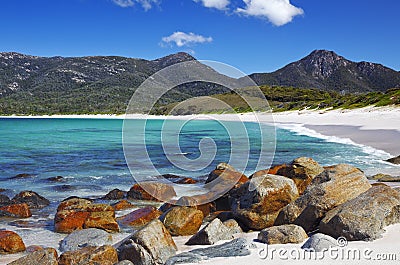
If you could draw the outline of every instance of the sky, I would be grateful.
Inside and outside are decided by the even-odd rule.
[[[380,63],[399,71],[400,67],[400,17],[398,13],[400,9],[400,0],[337,0],[333,1],[319,0],[33,0],[0,1],[0,53],[13,51],[38,56],[69,56],[114,55],[137,58],[154,59],[181,51],[190,53],[198,59],[222,62],[233,66],[247,74],[258,72],[270,72],[280,68],[307,55],[315,49],[324,49],[331,50],[353,61],[368,61]]]

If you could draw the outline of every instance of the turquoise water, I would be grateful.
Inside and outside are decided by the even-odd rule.
[[[126,190],[135,182],[126,164],[122,143],[122,132],[123,120],[108,119],[20,119],[0,119],[0,188],[7,189],[6,194],[10,196],[22,190],[34,190],[56,202],[72,195],[83,196],[91,196],[102,195],[115,188]],[[296,130],[277,129],[276,134],[277,142],[273,164],[286,163],[299,156],[310,156],[323,165],[329,165],[341,163],[350,163],[368,172],[378,171],[382,168],[390,166],[381,162],[381,159],[387,158],[387,154],[361,146],[357,146],[334,142],[324,139],[299,134]],[[215,158],[207,167],[189,174],[169,162],[161,144],[161,136],[160,132],[163,124],[163,120],[148,120],[147,124],[146,139],[149,155],[161,174],[168,173],[182,174],[201,179],[207,174],[220,162],[229,161],[231,145],[228,132],[215,121],[193,121],[183,128],[179,136],[180,150],[181,154],[167,154],[170,155],[183,155],[191,160],[200,157],[199,143],[203,137],[213,138],[217,147]],[[250,143],[249,162],[245,172],[250,175],[255,169],[258,161],[261,141],[257,125],[253,123],[246,123]],[[64,182],[51,182],[46,179],[57,176],[64,176]],[[22,173],[32,174],[25,179],[11,179],[16,175]],[[168,145],[174,134],[167,135],[163,142]],[[137,163],[141,163],[139,153]],[[243,150],[238,146],[240,152],[247,153]],[[139,124],[144,121],[133,121]],[[144,169],[139,173],[146,174]],[[135,144],[131,144],[134,151]],[[266,160],[265,167],[269,166]]]

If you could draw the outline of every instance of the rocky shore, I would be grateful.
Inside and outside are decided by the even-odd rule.
[[[9,263],[13,265],[38,264],[80,265],[87,264],[118,265],[126,264],[187,264],[228,257],[240,257],[252,255],[254,243],[267,245],[300,244],[303,249],[319,252],[338,245],[341,238],[347,241],[373,241],[381,238],[387,226],[400,222],[400,193],[398,188],[393,188],[385,184],[385,180],[394,181],[387,176],[373,176],[372,181],[380,181],[372,184],[361,170],[346,164],[323,167],[311,158],[301,157],[289,163],[256,172],[250,176],[245,176],[229,165],[222,163],[210,173],[205,183],[211,193],[217,192],[225,185],[232,185],[232,189],[221,197],[206,204],[198,205],[199,198],[208,194],[177,198],[173,185],[157,182],[148,182],[134,185],[127,191],[115,189],[100,198],[87,198],[71,197],[59,202],[54,218],[54,232],[64,235],[57,248],[40,244],[26,246],[23,237],[14,231],[0,230],[0,256],[21,253],[19,258]],[[49,207],[50,201],[33,191],[22,191],[11,199],[0,193],[0,220],[22,220],[31,216],[33,211]],[[172,181],[184,185],[193,185],[196,180],[168,175]],[[129,236],[118,242],[113,242],[113,237],[122,231],[129,231]],[[135,205],[138,200],[150,203],[140,208]]]

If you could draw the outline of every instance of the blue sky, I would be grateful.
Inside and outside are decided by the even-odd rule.
[[[1,1],[0,6],[0,51],[12,51],[41,56],[55,56],[118,55],[138,58],[153,59],[180,51],[190,52],[198,59],[221,61],[238,68],[246,73],[272,71],[303,57],[315,49],[324,49],[333,50],[349,59],[357,61],[363,60],[381,63],[400,71],[400,21],[399,16],[400,0],[337,0],[333,1],[315,0],[238,0],[34,0],[18,0],[16,1]]]

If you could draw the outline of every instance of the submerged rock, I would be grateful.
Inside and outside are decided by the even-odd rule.
[[[385,185],[374,185],[374,186],[354,199],[350,200],[327,213],[325,217],[321,222],[319,228],[322,233],[335,237],[335,238],[343,236],[348,240],[373,240],[381,237],[382,233],[384,232],[383,227],[400,222],[400,193]]]
[[[302,226],[306,232],[312,231],[318,227],[320,221],[328,211],[340,205],[366,191],[371,187],[363,172],[352,166],[344,164],[324,168],[324,172],[317,176],[298,199],[288,205],[281,210],[275,222],[275,225],[290,224],[296,224]]]
[[[116,245],[119,260],[128,260],[138,265],[145,265],[154,264],[159,265],[163,264],[172,256],[176,254],[177,248],[170,234],[160,220],[156,219],[151,222],[144,227],[134,233],[129,237]]]
[[[50,201],[37,193],[32,191],[22,191],[13,198],[12,201],[14,203],[24,203],[28,204],[29,207],[34,209],[39,208],[43,208],[49,205]]]
[[[400,154],[399,156],[391,158],[387,160],[384,160],[393,164],[400,164]]]
[[[20,174],[18,174],[10,178],[11,179],[24,179],[31,178],[35,176],[34,174],[22,173]]]
[[[52,248],[45,248],[47,249],[43,249],[35,251],[29,254],[10,263],[7,265],[58,265],[58,255],[56,250]]]
[[[6,195],[0,194],[0,206],[4,206],[10,204],[11,202],[11,201]]]
[[[232,202],[232,210],[234,213],[235,219],[239,221],[249,229],[260,230],[273,225],[278,214],[281,209],[293,201],[298,197],[298,190],[292,179],[281,176],[268,174],[259,177],[253,178],[248,182],[242,185],[237,191],[237,199]]]
[[[59,265],[85,265],[90,264],[113,265],[118,262],[118,258],[117,251],[111,246],[107,246],[95,247],[85,247],[81,249],[74,251],[69,251],[62,254],[59,258]]]
[[[173,236],[177,236],[192,235],[196,233],[199,229],[202,223],[204,217],[203,212],[194,208],[190,207],[180,206],[176,206],[171,209],[164,214],[161,219],[163,223],[168,230]]]
[[[46,179],[47,181],[52,182],[61,182],[65,181],[65,178],[61,176],[57,176],[55,177],[51,177]]]
[[[262,230],[258,235],[258,240],[264,243],[269,244],[282,244],[295,243],[293,244],[302,243],[308,236],[302,227],[295,225],[283,225],[281,226],[275,226]]]
[[[132,188],[128,191],[127,196],[128,198],[140,200],[163,201],[169,201],[173,197],[177,195],[172,185],[156,182],[141,182],[140,184],[136,184],[132,186]]]
[[[21,237],[16,233],[11,231],[5,230],[0,230],[0,254],[9,254],[21,252],[25,251],[26,248],[24,243]]]
[[[198,263],[204,260],[208,260],[213,258],[222,257],[230,257],[247,256],[251,254],[250,250],[248,249],[248,245],[246,240],[242,238],[238,238],[226,243],[216,246],[205,248],[192,250],[188,252],[184,252],[172,257],[168,259],[165,265],[183,264],[194,263]]]
[[[63,252],[69,251],[73,251],[89,246],[95,246],[112,245],[112,237],[110,234],[103,230],[92,228],[88,229],[78,230],[73,232],[61,241],[60,246],[60,250]]]

